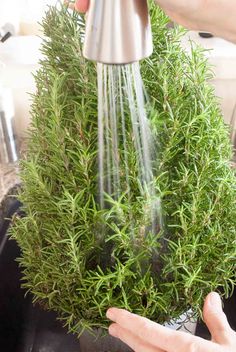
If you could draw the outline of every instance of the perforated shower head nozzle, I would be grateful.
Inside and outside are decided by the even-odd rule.
[[[125,64],[139,61],[151,55],[153,50],[151,27],[148,11],[147,0],[90,0],[90,7],[87,16],[84,49],[83,53],[85,58],[94,61],[109,64]]]

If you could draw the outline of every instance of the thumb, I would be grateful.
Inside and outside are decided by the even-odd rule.
[[[213,341],[220,344],[224,344],[228,342],[231,334],[232,334],[232,330],[224,313],[222,307],[222,302],[220,297],[218,293],[212,292],[206,298],[203,310],[203,314],[204,320],[211,334]]]
[[[89,7],[89,0],[76,0],[75,5],[75,9],[78,11],[83,13],[87,11]]]

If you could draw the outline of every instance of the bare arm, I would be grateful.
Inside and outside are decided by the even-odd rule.
[[[164,10],[173,20],[189,29],[209,31],[218,36],[222,37],[236,43],[236,0],[190,0],[156,0],[156,3],[161,6]]]

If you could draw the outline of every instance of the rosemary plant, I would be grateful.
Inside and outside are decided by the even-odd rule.
[[[37,87],[32,106],[32,124],[29,136],[29,150],[26,160],[22,161],[22,174],[23,188],[20,196],[27,216],[13,220],[12,235],[17,241],[22,251],[19,261],[24,273],[23,287],[32,292],[35,300],[47,309],[55,310],[70,332],[79,333],[87,328],[107,327],[105,312],[109,306],[122,307],[161,323],[176,318],[190,308],[199,316],[204,298],[209,291],[221,288],[225,296],[229,296],[234,286],[236,254],[236,178],[230,164],[232,154],[228,130],[223,121],[218,102],[208,81],[213,76],[201,49],[193,48],[190,56],[181,48],[180,41],[183,30],[176,28],[171,30],[166,27],[168,19],[159,8],[150,6],[155,48],[153,56],[141,63],[142,74],[152,105],[150,116],[152,127],[158,146],[156,189],[162,200],[164,223],[162,231],[144,236],[141,230],[143,218],[140,209],[140,200],[138,196],[131,202],[116,201],[107,209],[100,209],[97,198],[98,187],[97,100],[96,65],[85,60],[82,55],[84,19],[65,8],[50,7],[43,24],[45,37],[42,48],[43,58],[35,78]],[[115,215],[118,208],[120,213],[118,222]]]

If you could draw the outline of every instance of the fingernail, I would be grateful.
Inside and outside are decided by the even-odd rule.
[[[111,320],[114,320],[114,312],[112,308],[108,309],[108,310],[106,314],[107,318]]]
[[[212,292],[210,295],[209,299],[209,303],[214,310],[222,310],[222,302],[219,294],[215,292]]]
[[[110,325],[109,330],[109,334],[115,337],[117,337],[117,331],[115,326],[114,325]]]

